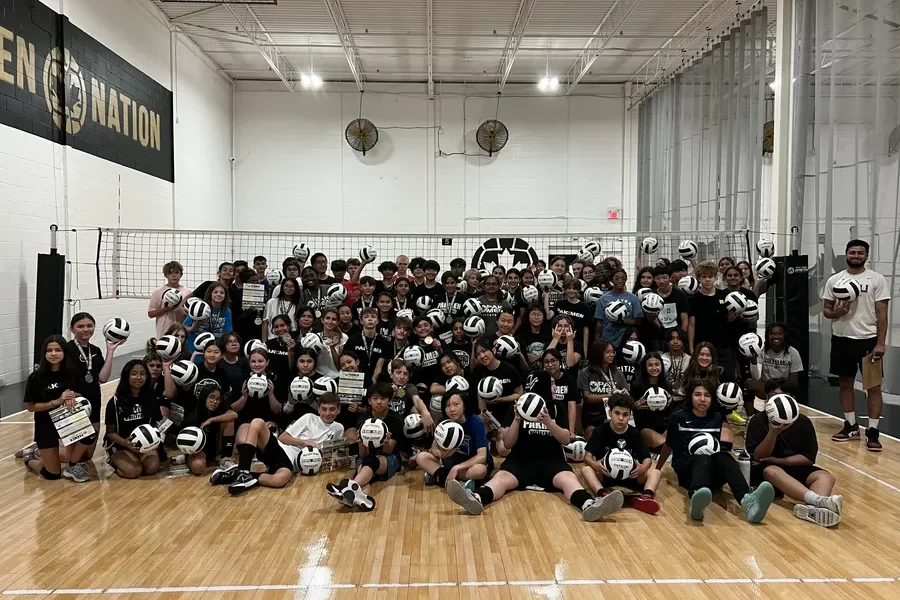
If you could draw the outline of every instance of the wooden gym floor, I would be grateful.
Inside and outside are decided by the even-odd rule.
[[[661,512],[652,518],[627,508],[604,522],[589,524],[560,495],[520,491],[491,506],[482,517],[464,516],[439,488],[423,488],[421,472],[405,472],[376,488],[377,509],[371,513],[347,512],[325,493],[324,484],[336,474],[294,478],[284,490],[253,489],[242,497],[231,498],[223,487],[211,487],[205,477],[151,478],[127,482],[113,476],[98,452],[94,464],[101,477],[89,483],[45,482],[28,473],[11,454],[31,439],[30,415],[21,412],[0,423],[0,591],[4,598],[64,598],[144,600],[184,598],[325,599],[435,599],[764,598],[817,599],[900,598],[900,517],[895,509],[900,496],[900,442],[884,438],[885,452],[869,455],[859,443],[834,444],[828,439],[840,422],[820,413],[812,413],[820,441],[819,464],[836,474],[845,505],[844,523],[830,531],[795,519],[786,502],[773,505],[763,525],[747,525],[734,501],[717,499],[702,525],[689,521],[685,497],[667,466],[660,490]]]

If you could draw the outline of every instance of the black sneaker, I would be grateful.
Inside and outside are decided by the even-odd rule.
[[[866,431],[866,449],[871,452],[882,452],[882,445],[879,441],[879,430],[874,428],[868,428]]]
[[[231,495],[238,495],[250,489],[258,484],[258,479],[253,477],[248,471],[239,471],[238,475],[233,483],[229,485],[228,490]]]
[[[233,465],[226,468],[218,468],[210,475],[210,483],[213,485],[229,485],[235,481],[240,471],[237,465]]]
[[[839,442],[854,441],[860,439],[859,423],[851,425],[848,421],[845,420],[842,429],[832,436],[832,441]]]

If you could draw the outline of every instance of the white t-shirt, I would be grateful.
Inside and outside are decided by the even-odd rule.
[[[787,350],[777,353],[770,349],[764,352],[761,358],[762,364],[762,374],[765,380],[781,378],[789,379],[790,374],[804,371],[803,364],[798,351],[792,347],[788,347]]]
[[[277,336],[273,332],[272,321],[277,315],[285,314],[289,316],[291,321],[291,331],[297,330],[296,315],[297,306],[293,303],[288,301],[280,300],[275,296],[266,302],[263,316],[263,320],[269,323],[268,335],[267,339],[273,339]]]
[[[851,304],[849,313],[836,320],[832,320],[832,331],[835,336],[856,339],[868,339],[876,337],[877,331],[875,303],[879,301],[890,300],[890,291],[883,275],[868,268],[857,274],[851,274],[844,270],[832,276],[827,280],[822,294],[823,300],[836,300],[833,293],[834,284],[842,278],[855,279],[861,288],[861,296]]]
[[[326,337],[325,333],[320,333],[320,338],[322,338],[324,345],[324,349],[319,354],[317,360],[317,372],[324,376],[335,378],[339,377],[339,371],[332,355],[331,337]],[[341,333],[340,349],[342,350],[346,344],[349,338],[346,334]],[[340,351],[336,352],[339,356]]]
[[[336,422],[327,425],[317,414],[305,414],[292,423],[284,432],[297,439],[316,442],[317,444],[340,439],[344,436],[344,426]],[[296,462],[301,450],[300,446],[286,445],[279,440],[279,444],[294,466],[294,471],[297,472]]]

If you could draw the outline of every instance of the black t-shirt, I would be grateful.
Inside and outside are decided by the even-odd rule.
[[[727,324],[727,310],[724,305],[725,291],[717,289],[714,295],[710,296],[697,292],[690,300],[690,314],[695,320],[694,344],[701,342],[708,342],[717,348],[722,347]]]
[[[394,447],[394,454],[399,456],[401,445],[401,441],[403,438],[403,420],[395,414],[390,411],[383,417],[380,417],[387,427],[392,439],[398,442]],[[374,416],[370,409],[357,423],[357,430],[361,427],[364,421],[370,418],[379,418]],[[373,455],[384,454],[383,447],[374,449]]]
[[[385,321],[380,319],[376,327],[376,331],[378,336],[381,340],[392,341],[394,334],[394,327],[393,320],[389,320]]]
[[[76,395],[84,397],[94,403],[99,403],[101,399],[101,393],[99,376],[104,364],[104,357],[100,348],[90,343],[87,348],[82,347],[74,340],[69,340],[66,352],[66,370],[73,374],[74,378],[73,384]],[[89,371],[91,382],[84,381]],[[87,368],[90,362],[90,369]]]
[[[386,363],[383,371],[386,375],[387,367],[391,360],[398,359],[402,359],[405,348],[411,345],[409,341],[399,344],[393,339],[389,340],[379,339],[378,342],[381,348],[381,354],[380,358],[384,359]]]
[[[474,388],[483,379],[489,376],[493,376],[499,379],[503,386],[502,397],[508,396],[514,393],[516,388],[523,385],[522,379],[518,371],[508,364],[501,361],[495,370],[491,370],[479,363],[472,371],[472,381],[470,384],[470,389]]]
[[[438,296],[442,296],[444,292],[443,286],[439,283],[435,283],[432,287],[428,287],[424,284],[413,287],[410,294],[413,305],[415,305],[417,300],[421,297],[426,296],[431,299],[431,308],[436,307]],[[418,313],[421,313],[417,306],[413,309]]]
[[[362,311],[367,308],[373,308],[377,310],[376,295],[366,300],[361,296],[353,303],[352,307],[353,323],[359,323]]]
[[[681,328],[681,314],[685,314],[689,313],[689,301],[687,295],[681,290],[672,285],[669,294],[663,298],[663,307],[659,314],[659,319],[665,329],[672,329]],[[657,289],[657,294],[662,295]]]
[[[641,343],[644,345],[647,352],[660,352],[665,350],[665,334],[667,330],[662,326],[660,320],[651,321],[645,313],[638,328],[638,332]]]
[[[635,381],[640,364],[638,363],[631,363],[626,360],[623,355],[620,348],[616,353],[616,365],[622,373],[629,387]]]
[[[801,455],[815,463],[818,450],[816,432],[810,419],[806,416],[801,414],[793,424],[777,436],[771,455],[774,458],[786,458],[796,455]],[[746,428],[745,439],[746,450],[752,456],[759,445],[768,433],[770,425],[767,415],[763,413],[758,413],[752,417]]]
[[[568,402],[574,402],[579,405],[583,399],[579,392],[576,379],[570,374],[566,372],[562,372],[560,378],[554,381],[556,385],[554,395],[554,399],[566,406]]]
[[[527,323],[516,332],[515,337],[519,343],[521,351],[525,357],[527,362],[529,354],[537,356],[534,362],[529,364],[534,369],[541,369],[542,365],[540,363],[541,357],[546,347],[550,342],[552,337],[550,331],[549,324],[544,321],[538,333],[533,332],[531,326]]]
[[[395,390],[393,395],[389,402],[389,409],[390,413],[402,419],[411,412],[414,405],[413,397],[420,395],[418,390],[414,384],[408,384]]]
[[[233,390],[240,390],[243,383],[249,376],[250,372],[249,363],[247,359],[243,357],[238,357],[235,363],[229,363],[223,358],[217,364],[217,371],[221,370],[225,373],[229,387]]]
[[[198,399],[205,386],[216,384],[221,391],[223,399],[233,392],[239,396],[241,391],[240,387],[232,388],[227,374],[224,369],[220,368],[221,360],[217,365],[215,370],[210,370],[205,363],[198,364],[198,377],[193,389],[193,393]]]
[[[497,321],[500,313],[505,309],[510,310],[509,306],[503,299],[489,300],[486,296],[482,295],[477,298],[482,305],[482,309],[479,315],[484,321],[485,325],[485,335],[489,336],[495,333],[497,328]]]
[[[458,292],[449,296],[443,291],[435,296],[435,306],[443,311],[448,322],[452,321],[455,318],[462,315],[462,305],[468,297],[464,293]]]
[[[627,450],[638,464],[651,457],[649,451],[643,440],[640,432],[636,427],[628,425],[624,433],[618,433],[612,429],[611,423],[608,421],[596,427],[587,443],[586,450],[591,453],[594,458],[598,460],[607,454],[610,450],[615,449]]]
[[[266,345],[268,349],[269,359],[269,371],[275,375],[273,383],[276,397],[282,403],[286,401],[288,396],[290,383],[295,373],[295,369],[289,358],[289,352],[286,343],[279,338],[268,339]]]
[[[431,345],[419,343],[424,353],[424,359],[421,366],[413,370],[410,381],[414,384],[425,384],[423,398],[427,404],[429,394],[427,392],[431,384],[435,382],[441,374],[440,367],[440,359],[441,353]]]
[[[383,347],[379,342],[379,338],[376,331],[375,335],[371,338],[366,337],[363,332],[358,333],[350,337],[344,347],[344,349],[354,352],[359,358],[359,371],[366,374],[366,381],[370,382],[376,366],[378,359],[383,356]]]
[[[517,442],[511,449],[506,460],[512,463],[528,463],[538,460],[544,461],[559,460],[565,460],[562,446],[552,434],[548,426],[542,423],[523,420],[520,423],[519,433]],[[547,410],[550,416],[558,426],[564,429],[568,429],[568,409],[564,403],[549,401],[547,405]],[[514,411],[510,410],[505,423],[505,427],[511,426],[514,418]]]
[[[565,315],[570,317],[574,321],[575,349],[580,352],[583,350],[584,331],[585,327],[590,328],[593,313],[584,302],[571,303],[567,299],[563,298],[554,306],[554,312],[558,315]]]
[[[63,368],[57,371],[48,371],[42,374],[34,371],[25,382],[24,404],[35,403],[51,402],[60,398],[65,389],[73,389],[72,372]],[[34,419],[36,423],[42,422],[48,424],[53,423],[48,411],[34,412]]]
[[[472,346],[467,342],[458,343],[451,341],[451,342],[443,344],[444,353],[453,353],[459,360],[461,366],[464,370],[470,366]]]
[[[756,323],[750,323],[744,320],[740,315],[730,321],[726,321],[724,334],[723,335],[723,340],[726,346],[733,348],[737,348],[739,338],[746,333],[751,332],[756,330]],[[737,291],[746,298],[755,302],[757,301],[757,296],[753,291],[742,288]],[[729,292],[726,290],[723,292],[727,295]]]
[[[106,404],[105,421],[106,426],[114,426],[118,435],[127,439],[136,428],[142,425],[155,425],[161,418],[159,407],[151,395],[144,398],[136,398],[132,397],[122,398],[115,396]]]
[[[724,415],[711,407],[705,416],[697,416],[689,407],[676,411],[672,416],[667,433],[666,444],[673,450],[673,468],[677,471],[682,464],[691,456],[688,450],[688,445],[691,439],[696,435],[703,432],[709,433],[719,441],[724,420]]]

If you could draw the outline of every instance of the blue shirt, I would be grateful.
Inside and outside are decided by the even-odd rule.
[[[471,414],[462,425],[464,433],[463,441],[455,453],[455,463],[463,462],[475,456],[479,448],[483,448],[488,449],[488,443],[485,425],[479,415]],[[488,459],[491,453],[488,450]]]
[[[597,321],[602,323],[601,338],[610,343],[617,349],[621,346],[625,332],[630,326],[609,321],[606,316],[605,310],[612,302],[620,300],[626,303],[631,307],[626,318],[633,319],[639,319],[643,318],[643,314],[640,301],[637,296],[624,290],[621,294],[610,291],[601,296],[596,305],[594,317]]]
[[[206,332],[214,333],[217,340],[222,334],[232,332],[232,315],[230,307],[222,309],[212,309],[210,317],[200,324],[196,330],[188,334],[186,341],[189,352],[194,353],[194,340],[199,333]],[[193,319],[189,316],[185,318],[184,327],[190,327],[193,323]]]

